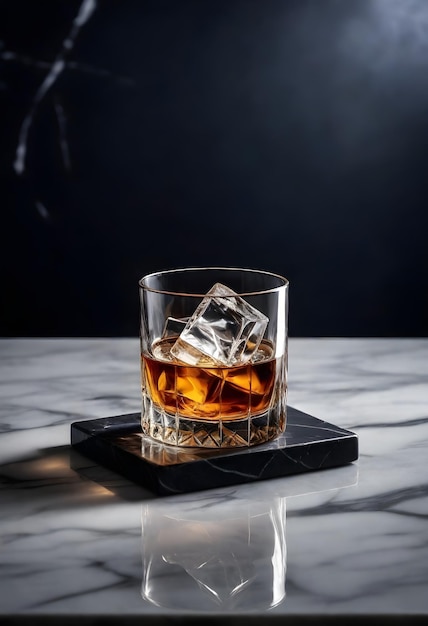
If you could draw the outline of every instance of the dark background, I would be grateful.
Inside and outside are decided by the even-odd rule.
[[[182,266],[229,265],[271,270],[290,279],[290,336],[428,336],[427,209],[428,187],[428,2],[424,0],[194,0],[112,1],[5,0],[0,2],[0,163],[2,209],[0,334],[4,336],[137,336],[139,327],[138,279],[148,272]],[[26,153],[20,167],[15,160],[25,120],[31,119],[25,141]],[[76,15],[80,15],[68,48],[64,46]]]

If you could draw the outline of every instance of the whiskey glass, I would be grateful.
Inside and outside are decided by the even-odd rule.
[[[183,447],[216,448],[248,447],[275,439],[285,430],[286,422],[288,317],[288,280],[280,275],[260,270],[223,267],[205,267],[167,270],[146,275],[139,281],[141,312],[140,334],[142,398],[141,425],[143,434],[160,443]]]

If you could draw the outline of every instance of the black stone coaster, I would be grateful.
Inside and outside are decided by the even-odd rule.
[[[287,411],[287,425],[285,433],[273,441],[248,448],[213,450],[204,450],[193,448],[180,448],[155,442],[143,436],[141,430],[139,413],[135,413],[72,423],[71,428],[71,446],[85,456],[159,495],[170,495],[250,482],[328,468],[348,464],[358,459],[358,439],[356,434],[288,406]]]

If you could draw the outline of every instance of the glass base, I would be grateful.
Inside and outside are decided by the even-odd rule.
[[[175,446],[186,447],[208,448],[212,449],[223,448],[247,447],[262,444],[276,438],[284,432],[286,421],[286,401],[281,401],[261,414],[233,420],[221,419],[206,420],[202,419],[192,419],[178,415],[172,415],[167,413],[153,403],[147,396],[143,396],[143,406],[141,422],[143,434],[161,443]]]

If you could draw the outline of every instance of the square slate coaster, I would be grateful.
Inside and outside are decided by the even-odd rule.
[[[181,448],[161,444],[148,439],[141,434],[140,413],[135,413],[71,423],[71,444],[78,452],[104,466],[159,495],[170,495],[262,480],[348,464],[358,459],[358,439],[355,433],[309,415],[292,407],[287,407],[287,430],[276,440],[253,447],[217,450],[204,450],[192,448]]]

